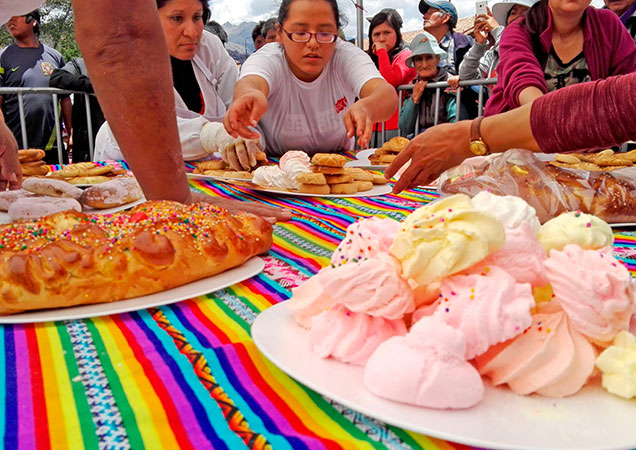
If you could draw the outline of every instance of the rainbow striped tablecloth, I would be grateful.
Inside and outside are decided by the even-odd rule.
[[[114,316],[76,321],[1,327],[0,341],[0,400],[4,405],[4,413],[0,415],[0,448],[13,449],[49,448],[150,449],[317,449],[456,449],[467,448],[389,426],[344,407],[293,381],[260,354],[250,336],[250,324],[261,311],[290,297],[290,290],[326,264],[348,225],[360,217],[378,216],[399,219],[421,204],[435,198],[435,193],[424,190],[410,191],[399,196],[389,195],[375,198],[335,199],[272,196],[226,185],[193,181],[191,186],[203,192],[291,208],[295,214],[294,220],[276,225],[273,248],[265,258],[265,273],[216,293],[164,307]],[[617,254],[636,272],[636,232],[617,232]]]

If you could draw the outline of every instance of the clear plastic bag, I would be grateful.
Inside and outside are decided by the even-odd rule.
[[[461,164],[444,172],[438,180],[438,191],[443,195],[465,193],[471,197],[484,190],[500,195],[513,195],[521,197],[536,209],[539,219],[542,223],[566,211],[580,211],[598,216],[609,223],[636,222],[636,169],[625,169],[611,172],[594,172],[556,167],[538,159],[532,151],[515,149],[499,154],[468,159]]]

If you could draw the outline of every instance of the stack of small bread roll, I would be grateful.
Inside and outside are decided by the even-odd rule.
[[[194,174],[199,174],[220,177],[233,178],[237,178],[249,180],[253,178],[253,171],[262,166],[269,165],[265,152],[257,152],[255,156],[256,160],[256,165],[249,170],[236,170],[224,161],[215,159],[203,161],[195,163],[195,168],[193,171]]]
[[[369,161],[374,165],[388,165],[395,159],[397,155],[407,147],[410,141],[406,138],[397,136],[386,142],[379,148],[375,150],[373,154],[369,156]]]
[[[384,184],[388,181],[381,175],[376,174],[357,168],[347,168],[343,166],[348,161],[346,157],[336,154],[331,154],[317,153],[312,158],[311,173],[306,173],[300,174],[295,178],[300,184],[299,191],[305,193],[326,195],[329,194],[354,194],[358,192],[367,191],[372,189],[374,184]]]
[[[25,177],[34,176],[40,176],[47,175],[49,171],[49,168],[43,160],[46,151],[39,149],[25,149],[18,151],[18,156],[22,171],[22,175]]]

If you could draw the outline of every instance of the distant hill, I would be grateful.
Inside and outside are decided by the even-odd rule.
[[[252,39],[252,29],[256,26],[257,22],[244,22],[236,25],[229,23],[222,24],[224,29],[228,35],[228,41],[226,48],[232,57],[239,62],[243,62],[249,54],[254,53],[254,47]]]

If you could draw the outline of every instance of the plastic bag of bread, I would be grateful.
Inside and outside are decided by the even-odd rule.
[[[514,149],[504,153],[468,159],[461,164],[446,171],[440,177],[438,183],[438,191],[443,195],[462,193],[472,196],[484,190],[500,195],[515,195],[521,197],[536,209],[539,219],[542,223],[566,211],[580,211],[595,215],[609,223],[636,222],[636,180],[632,169],[609,172],[594,172],[556,167],[538,159],[531,151]]]
[[[214,275],[242,264],[253,256],[266,252],[272,244],[272,225],[262,218],[246,213],[235,215],[207,203],[188,205],[166,201],[145,202],[129,211],[108,215],[89,215],[75,211],[65,211],[37,219],[0,226],[0,315],[35,309],[50,308],[115,301],[154,293]]]

